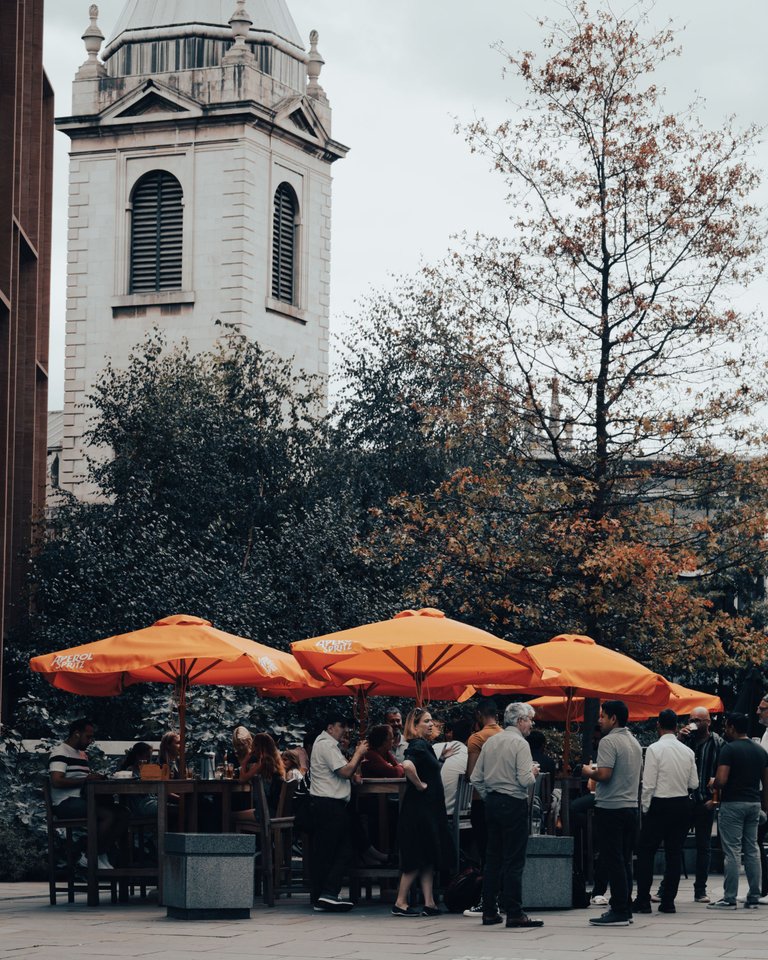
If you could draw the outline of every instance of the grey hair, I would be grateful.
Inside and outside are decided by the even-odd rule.
[[[505,728],[516,726],[519,720],[529,718],[535,716],[535,710],[529,703],[517,702],[512,702],[505,708],[503,721]]]

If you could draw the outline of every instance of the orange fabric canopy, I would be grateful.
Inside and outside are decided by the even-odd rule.
[[[417,611],[403,611],[391,620],[373,623],[293,643],[292,650],[297,660],[316,678],[339,684],[355,679],[406,687],[421,705],[425,699],[436,695],[435,690],[496,682],[525,685],[541,678],[525,648],[497,638],[482,630],[448,618],[440,611],[431,608]]]
[[[179,693],[179,715],[182,771],[185,763],[185,708],[187,687],[199,684],[254,686],[271,689],[304,686],[307,681],[306,675],[292,655],[216,629],[207,620],[185,615],[176,615],[159,620],[151,626],[84,645],[31,658],[30,668],[44,676],[53,686],[77,694],[93,696],[109,696],[119,694],[127,687],[142,682],[174,683]]]
[[[559,689],[572,697],[615,698],[629,700],[641,700],[653,706],[663,707],[670,698],[670,685],[663,677],[627,656],[600,645],[587,635],[558,635],[547,642],[526,648],[529,655],[541,672],[543,679],[524,688],[515,686],[514,691],[545,695]],[[482,686],[484,695],[513,691],[510,687],[502,682]]]
[[[669,708],[682,716],[687,715],[696,707],[703,707],[713,713],[721,713],[725,709],[722,700],[714,695],[693,690],[669,681],[671,692],[668,702],[661,706],[626,699],[630,720],[637,721],[651,719],[657,716],[661,709]],[[530,705],[536,710],[536,718],[543,721],[565,722],[568,708],[568,700],[566,696],[543,696],[530,701]],[[584,698],[573,698],[570,719],[583,721],[584,709]]]

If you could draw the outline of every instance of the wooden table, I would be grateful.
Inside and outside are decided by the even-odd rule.
[[[188,814],[179,828],[186,832],[197,832],[197,817],[198,799],[201,794],[219,794],[222,799],[222,832],[228,832],[230,826],[232,793],[250,791],[250,785],[234,780],[158,780],[115,779],[100,781],[87,782],[87,816],[88,906],[99,906],[99,880],[115,879],[119,881],[121,899],[126,899],[128,880],[141,878],[155,880],[158,890],[158,903],[163,904],[162,887],[162,870],[165,852],[165,836],[168,825],[167,811],[169,798],[173,795],[190,799]],[[97,831],[97,798],[102,795],[122,797],[157,795],[157,852],[158,860],[156,866],[116,867],[111,870],[98,870]]]
[[[389,825],[388,805],[392,797],[397,797],[400,806],[407,786],[405,778],[368,778],[359,784],[353,785],[353,803],[364,797],[375,797],[379,800],[377,814],[379,832],[374,845],[384,853],[392,853]],[[387,895],[384,891],[387,881],[394,883],[401,874],[397,866],[379,865],[375,866],[356,866],[350,868],[350,888],[353,898],[359,897],[362,883],[366,881],[369,887],[371,881],[376,880],[381,884],[382,896],[389,899],[394,896],[391,892]]]

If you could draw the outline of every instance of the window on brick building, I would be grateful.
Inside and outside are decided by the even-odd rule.
[[[296,277],[298,242],[298,200],[292,187],[287,183],[281,183],[274,194],[272,266],[272,299],[291,305],[297,306],[297,282]]]
[[[131,200],[130,293],[153,292],[167,290],[182,289],[183,204],[183,191],[180,183],[173,175],[165,171],[157,170],[149,173],[140,178],[134,188]]]

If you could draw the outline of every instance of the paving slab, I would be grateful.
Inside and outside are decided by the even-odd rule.
[[[280,900],[274,909],[255,903],[250,921],[170,921],[152,899],[134,898],[130,903],[89,908],[81,896],[74,905],[63,903],[51,908],[45,884],[0,884],[0,960],[103,960],[126,957],[150,960],[303,960],[310,957],[320,960],[393,960],[421,956],[436,960],[658,960],[662,956],[677,960],[768,960],[768,907],[720,913],[693,902],[692,881],[682,881],[675,915],[638,915],[631,927],[601,928],[588,925],[588,918],[599,914],[599,909],[539,911],[546,924],[540,929],[507,931],[503,926],[483,928],[478,920],[447,914],[438,918],[403,919],[391,917],[388,906],[364,903],[347,915],[314,914],[304,895]]]

